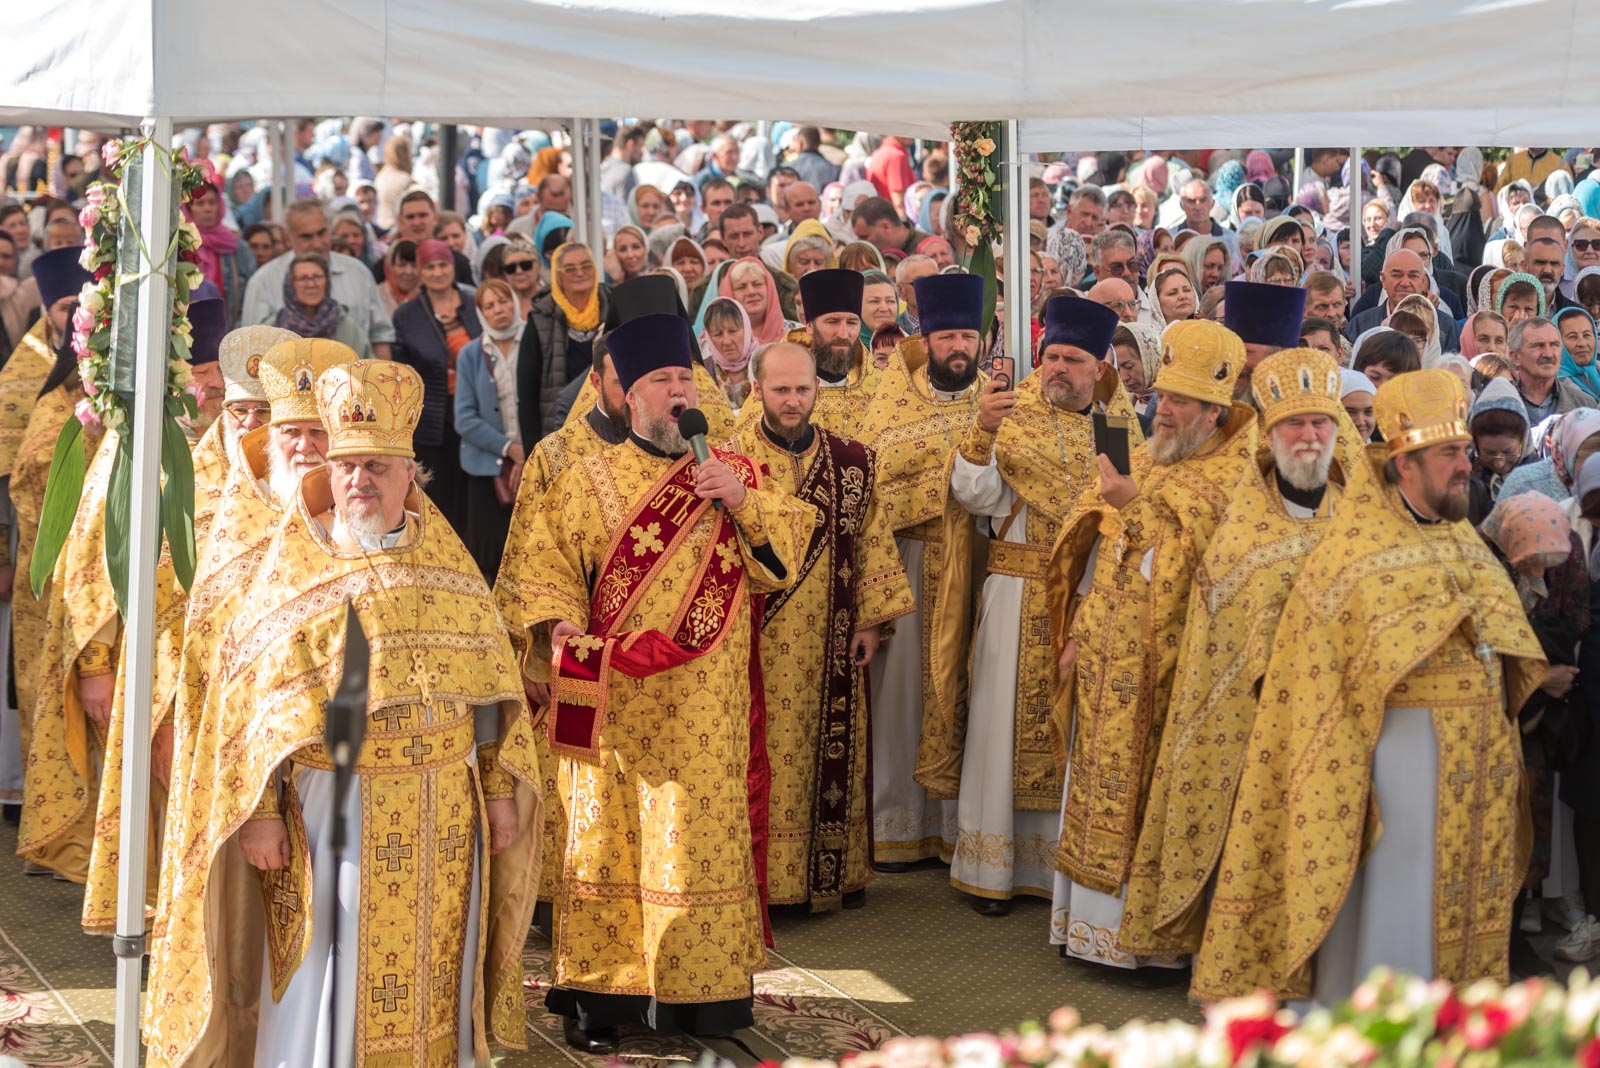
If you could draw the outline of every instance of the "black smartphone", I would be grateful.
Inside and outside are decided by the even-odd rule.
[[[1124,476],[1130,474],[1130,420],[1126,417],[1095,411],[1091,415],[1095,453],[1108,456],[1117,471]]]

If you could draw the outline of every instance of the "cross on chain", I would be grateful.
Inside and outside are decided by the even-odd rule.
[[[1137,697],[1138,687],[1131,673],[1125,671],[1120,678],[1113,681],[1111,687],[1119,696],[1119,703],[1125,707]]]
[[[1110,772],[1102,776],[1100,783],[1103,791],[1110,800],[1117,801],[1127,790],[1128,783],[1122,779],[1120,769],[1113,768]]]
[[[1495,649],[1485,640],[1481,640],[1474,652],[1482,662],[1486,672],[1490,694],[1498,693],[1499,685],[1499,678],[1494,665]]]
[[[412,846],[408,844],[402,845],[402,836],[396,833],[392,833],[387,836],[387,846],[378,846],[375,852],[375,859],[386,862],[386,871],[399,871],[401,859],[411,859],[413,852]]]
[[[387,1013],[396,1011],[398,1000],[409,996],[409,986],[405,984],[396,985],[399,977],[395,974],[391,973],[383,975],[383,986],[372,988],[371,1001],[383,1003],[383,1011]]]
[[[1474,779],[1473,773],[1467,770],[1465,762],[1458,759],[1456,763],[1457,769],[1447,777],[1447,782],[1453,789],[1455,798],[1458,802],[1463,799],[1465,789]]]
[[[440,851],[445,853],[447,862],[454,862],[458,851],[465,848],[468,843],[467,837],[461,831],[459,825],[451,825],[448,836],[443,839],[440,844]]]
[[[409,756],[413,765],[418,765],[422,763],[428,754],[432,752],[434,747],[429,743],[424,742],[420,736],[416,736],[402,751],[403,755]]]

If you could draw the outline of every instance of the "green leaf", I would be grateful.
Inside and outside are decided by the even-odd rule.
[[[39,598],[69,535],[81,497],[86,471],[86,464],[81,446],[82,424],[75,418],[69,418],[63,427],[55,445],[41,512],[41,518],[30,566],[29,580],[35,599]]]
[[[992,326],[997,305],[998,292],[996,278],[996,267],[992,246],[988,241],[980,241],[978,245],[972,252],[968,268],[970,273],[981,276],[984,280],[984,299],[982,316],[980,321],[984,326],[984,334]]]
[[[173,332],[171,336],[172,357],[187,361],[191,360],[191,350],[189,341],[179,333]]]
[[[105,561],[119,611],[125,618],[127,613],[128,568],[131,532],[131,440],[128,434],[119,434],[116,444],[116,450],[107,491],[105,530]]]
[[[194,531],[194,508],[195,486],[192,456],[182,429],[171,416],[162,419],[162,467],[165,477],[161,492],[161,521],[176,576],[186,592],[190,587],[196,566],[196,553]]]

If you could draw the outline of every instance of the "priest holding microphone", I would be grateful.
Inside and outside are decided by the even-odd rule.
[[[658,314],[633,319],[607,334],[607,343],[632,419],[627,441],[568,466],[551,486],[523,551],[504,565],[517,569],[515,603],[505,605],[531,693],[549,701],[543,724],[559,762],[556,779],[567,823],[561,884],[554,909],[552,989],[545,1004],[566,1018],[567,1043],[588,1054],[612,1051],[619,1025],[645,1025],[661,1033],[723,1036],[753,1023],[751,976],[765,964],[765,825],[767,783],[758,627],[763,596],[789,587],[815,520],[814,508],[765,483],[747,458],[715,449],[697,461],[705,423],[695,406],[692,336],[679,316]]]

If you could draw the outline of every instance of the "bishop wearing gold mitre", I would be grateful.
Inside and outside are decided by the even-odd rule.
[[[1048,302],[1036,369],[1015,388],[996,380],[981,398],[978,417],[955,454],[950,490],[962,509],[955,522],[977,523],[989,537],[986,578],[971,653],[971,709],[962,751],[955,854],[951,863],[951,883],[972,896],[974,906],[987,915],[1005,915],[1014,893],[1050,898],[1063,782],[1051,744],[1051,710],[1057,672],[1049,641],[1047,605],[1048,562],[1063,518],[1094,479],[1096,471],[1092,412],[1117,417],[1141,441],[1136,416],[1115,368],[1107,359],[1119,319],[1108,307],[1073,296],[1058,296]]]
[[[25,360],[0,371],[0,457],[10,456],[7,484],[15,522],[16,551],[11,572],[12,666],[18,701],[19,754],[25,771],[31,749],[32,719],[37,699],[50,590],[49,579],[36,599],[28,577],[53,456],[64,426],[74,417],[74,407],[85,397],[72,344],[72,321],[81,289],[93,277],[79,265],[80,249],[64,248],[41,254],[35,261],[34,278],[38,286],[42,313],[38,329],[45,351],[24,343],[17,351]],[[98,422],[84,426],[80,442],[86,462],[93,457],[102,434]],[[81,878],[88,855],[79,836],[76,861],[62,861]],[[25,858],[22,869],[28,874],[49,874],[54,868]],[[23,796],[24,811],[38,799]]]
[[[1191,990],[1211,1000],[1266,988],[1277,995],[1336,1005],[1377,965],[1458,985],[1481,979],[1507,980],[1509,939],[1529,845],[1518,833],[1522,770],[1516,715],[1543,678],[1546,662],[1507,573],[1468,522],[1470,460],[1466,389],[1449,370],[1404,373],[1380,385],[1373,401],[1382,442],[1367,446],[1327,531],[1310,554],[1287,600],[1264,680]]]
[[[122,624],[106,561],[107,515],[113,465],[123,444],[117,432],[106,434],[87,472],[71,530],[56,561],[50,585],[25,790],[29,798],[19,832],[18,854],[70,881],[87,883],[82,921],[90,930],[108,926],[115,920],[121,804],[122,716],[124,673],[121,669]],[[181,637],[184,592],[164,551],[156,579],[157,666],[154,679],[152,731],[170,704],[176,678],[177,637]],[[222,404],[220,388],[193,420],[183,419],[183,429],[193,450],[196,487],[222,482],[228,462],[220,433],[212,429]],[[220,300],[195,302],[189,309],[193,375],[202,384],[222,385],[216,360],[226,321]],[[150,797],[152,848],[158,850],[170,751],[157,747],[152,755],[154,782]],[[154,865],[148,870],[152,897],[158,872]]]
[[[1128,885],[1118,944],[1124,951],[1144,955],[1193,953],[1198,949],[1205,919],[1209,882],[1217,867],[1257,705],[1257,696],[1286,599],[1307,557],[1330,527],[1360,439],[1342,411],[1340,369],[1331,357],[1315,349],[1288,349],[1266,357],[1255,367],[1251,385],[1266,438],[1238,484],[1195,574],[1176,678]]]
[[[752,1023],[752,976],[763,964],[767,774],[758,640],[759,597],[791,586],[815,517],[812,509],[763,479],[750,459],[721,450],[696,463],[678,421],[697,399],[689,325],[678,315],[652,313],[621,324],[606,339],[632,417],[629,440],[570,465],[555,481],[519,554],[503,561],[502,608],[522,650],[530,689],[550,704],[543,721],[559,761],[557,781],[566,822],[562,872],[554,908],[552,987],[545,1004],[565,1019],[568,1044],[593,1054],[615,1048],[617,1026],[640,1023],[668,1033],[723,1034]]]
[[[1057,704],[1056,741],[1067,760],[1050,939],[1071,956],[1127,969],[1145,962],[1116,948],[1122,896],[1163,727],[1194,574],[1234,489],[1256,453],[1256,416],[1250,404],[1233,401],[1234,384],[1245,358],[1239,337],[1213,321],[1174,322],[1164,333],[1155,390],[1160,396],[1151,438],[1131,457],[1130,474],[1122,475],[1104,455],[1098,459],[1098,480],[1066,517],[1050,563],[1049,607],[1053,647],[1061,649],[1062,685]]]
[[[927,359],[913,370],[903,360],[893,359],[876,387],[860,437],[878,457],[877,491],[917,602],[917,610],[896,621],[896,637],[872,664],[874,861],[879,870],[903,871],[910,862],[934,856],[949,858],[954,844],[954,802],[959,790],[962,718],[973,590],[973,527],[950,492],[952,457],[972,426],[989,379],[978,367],[982,328],[983,280],[974,274],[933,275],[915,281]]]
[[[737,434],[732,447],[768,471],[773,482],[817,510],[819,520],[809,533],[793,587],[768,598],[760,633],[772,774],[770,813],[769,898],[775,904],[806,904],[813,912],[861,905],[871,873],[868,780],[867,668],[880,646],[880,626],[914,609],[914,599],[875,491],[875,458],[868,446],[808,422],[820,381],[812,350],[787,341],[758,349],[752,360],[753,391],[747,404],[760,410],[761,418]],[[806,307],[827,315],[835,300],[859,302],[860,274],[817,270],[800,281]],[[833,276],[836,287],[807,284],[815,275]]]
[[[211,944],[235,935],[232,915],[213,898],[212,872],[224,844],[234,835],[247,861],[259,871],[265,945],[254,1064],[277,1066],[320,1064],[334,1018],[340,1022],[335,1044],[353,1064],[451,1065],[486,1061],[490,1042],[520,1049],[525,1030],[520,953],[530,916],[537,847],[538,770],[513,655],[481,574],[453,530],[418,488],[412,440],[424,387],[413,369],[386,361],[358,361],[329,368],[316,383],[317,407],[328,433],[327,465],[306,473],[223,637],[213,684],[222,690],[214,719],[205,723],[189,783],[203,813],[168,850],[177,857],[163,955],[153,960],[147,1044],[151,1064],[213,1064],[230,1023]],[[348,614],[352,608],[370,647],[366,729],[342,812],[351,831],[342,872],[332,856],[333,776],[324,712],[342,678]],[[340,989],[328,989],[330,954],[340,960]],[[339,945],[330,943],[334,909],[339,909]]]

